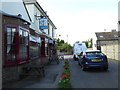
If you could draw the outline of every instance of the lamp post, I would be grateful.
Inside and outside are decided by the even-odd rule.
[[[68,52],[68,33],[67,35],[67,54]]]

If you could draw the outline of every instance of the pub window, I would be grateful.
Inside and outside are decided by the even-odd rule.
[[[7,27],[7,61],[15,61],[16,59],[16,54],[15,56],[16,51],[15,46],[16,46],[15,42],[16,44],[15,38],[16,32],[16,28],[11,27]]]
[[[19,54],[20,52],[20,60],[22,61],[27,59],[28,57],[28,31],[24,30],[25,29],[20,28],[19,32],[20,44],[20,49]]]
[[[49,39],[45,38],[45,55],[48,55],[48,40]]]
[[[39,51],[40,53],[39,48],[39,44],[35,43],[37,42],[32,42],[31,40],[30,45],[30,57],[31,59],[36,58],[40,57],[39,56]]]

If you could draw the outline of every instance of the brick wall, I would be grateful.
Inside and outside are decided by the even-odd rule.
[[[2,76],[3,84],[6,83],[13,81],[11,82],[13,82],[21,79],[20,78],[19,76],[22,74],[22,67],[23,67],[29,64],[30,65],[41,65],[43,63],[41,59],[42,58],[38,58],[38,59],[33,60],[32,59],[30,63],[20,65],[11,67],[3,67],[3,71],[2,74],[3,78]],[[46,59],[45,57],[43,61],[45,62],[46,60]],[[44,63],[44,64],[45,64],[46,63]]]
[[[2,77],[3,83],[7,83],[7,82],[19,80],[19,76],[21,72],[21,67],[25,66],[23,65],[19,66],[15,66],[11,67],[4,67],[2,73]]]
[[[17,80],[18,78],[18,73],[19,75],[18,71],[18,67],[8,67],[10,68],[6,67],[8,68],[3,68],[2,77],[3,75],[2,80],[3,78],[3,83],[10,81]]]

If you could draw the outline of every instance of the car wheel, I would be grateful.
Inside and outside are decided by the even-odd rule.
[[[86,69],[84,65],[81,65],[82,70],[85,71],[86,71]]]

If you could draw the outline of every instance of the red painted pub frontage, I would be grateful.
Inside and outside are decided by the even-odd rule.
[[[20,18],[22,17],[10,15],[4,13],[2,18],[3,24],[2,26],[3,30],[3,45],[4,49],[2,50],[4,50],[3,54],[4,58],[3,62],[3,66],[11,66],[25,63],[29,62],[29,58],[30,60],[29,55],[29,27],[30,23],[22,19]]]
[[[0,13],[2,16],[2,52],[3,50],[2,57],[3,55],[2,64],[3,68],[2,69],[2,79],[3,83],[8,81],[12,81],[20,78],[19,77],[19,76],[21,72],[21,67],[27,63],[29,63],[30,59],[29,50],[29,32],[30,34],[29,27],[30,23],[23,19],[18,15],[13,15],[7,14],[3,12],[0,12]]]

